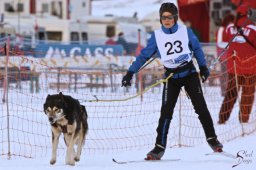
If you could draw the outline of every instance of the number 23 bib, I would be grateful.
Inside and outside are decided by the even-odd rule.
[[[190,54],[191,52],[188,45],[189,41],[188,37],[187,28],[184,26],[180,26],[179,24],[178,28],[179,27],[177,31],[176,32],[172,34],[168,34],[164,33],[161,29],[157,30],[155,30],[155,35],[157,46],[161,56],[161,60],[166,67],[170,68],[175,68],[185,61],[189,61],[191,60],[191,56]]]

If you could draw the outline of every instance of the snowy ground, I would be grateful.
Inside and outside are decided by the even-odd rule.
[[[198,169],[205,170],[226,170],[230,169],[239,170],[256,170],[256,155],[255,153],[256,149],[255,144],[256,138],[256,134],[240,138],[225,144],[225,151],[236,155],[238,152],[241,157],[234,159],[218,155],[205,156],[205,154],[211,152],[210,148],[205,144],[201,146],[194,147],[188,148],[184,147],[180,148],[171,148],[167,149],[163,159],[173,159],[180,158],[180,161],[175,161],[169,162],[165,161],[155,162],[146,162],[123,164],[117,164],[112,162],[112,158],[119,160],[139,160],[143,159],[148,150],[139,151],[135,152],[125,152],[117,154],[91,155],[82,155],[81,161],[77,163],[74,167],[65,165],[65,159],[64,155],[59,155],[58,158],[57,163],[53,166],[49,164],[50,157],[32,159],[17,157],[13,157],[9,160],[3,157],[0,158],[0,169],[5,170],[33,170],[31,169],[41,170],[56,169],[67,170],[71,169],[82,170],[86,169],[93,170],[140,170],[154,170],[158,169],[165,170],[183,170],[187,169],[194,170]],[[236,167],[232,168],[233,165],[237,165]]]
[[[9,94],[9,100],[13,114],[17,114],[15,110],[21,110],[18,112],[19,120],[15,115],[11,120],[12,124],[11,137],[12,141],[11,146],[11,153],[17,154],[22,153],[21,149],[27,152],[32,152],[32,158],[16,157],[13,155],[9,161],[6,156],[0,155],[0,170],[49,170],[47,169],[64,170],[71,169],[82,170],[86,169],[93,170],[131,170],[155,170],[159,168],[162,170],[184,170],[188,169],[217,170],[237,169],[256,170],[256,154],[255,156],[256,147],[255,143],[256,139],[256,133],[242,138],[238,138],[229,142],[225,140],[224,145],[225,151],[234,155],[238,153],[240,157],[234,159],[218,155],[207,156],[204,154],[212,152],[208,145],[207,147],[206,141],[203,145],[193,147],[171,148],[167,149],[163,159],[182,159],[179,161],[163,162],[144,162],[119,165],[112,162],[112,158],[122,161],[131,160],[143,160],[146,154],[150,150],[144,147],[149,147],[147,139],[142,137],[149,131],[154,132],[156,127],[150,130],[149,126],[137,126],[137,124],[131,126],[129,123],[141,123],[148,120],[143,117],[135,116],[131,116],[137,112],[144,111],[148,113],[147,109],[156,110],[147,104],[145,109],[136,99],[123,103],[111,104],[106,104],[107,108],[103,107],[95,113],[96,103],[88,105],[89,123],[91,132],[87,139],[85,149],[82,154],[81,161],[77,163],[75,167],[65,165],[65,152],[61,152],[57,158],[57,163],[53,166],[49,164],[50,158],[50,150],[47,153],[45,145],[50,147],[50,131],[46,117],[42,112],[42,100],[46,97],[47,93],[52,94],[52,91],[44,91],[34,96],[28,92],[29,86],[21,86],[28,90],[23,93],[13,90]],[[199,121],[191,110],[192,106],[188,104],[189,100],[185,98],[185,94],[183,94],[182,101],[184,123],[189,122],[187,128],[196,127],[197,131],[191,134],[186,130],[185,136],[189,135],[191,137],[201,138],[202,134],[197,125]],[[212,87],[205,87],[207,100],[215,123],[217,122],[218,107],[222,101],[216,88]],[[226,139],[225,135],[230,136],[234,133],[238,133],[240,128],[235,126],[239,124],[236,116],[233,112],[232,117],[235,121],[230,121],[225,125],[215,125],[217,131],[220,139]],[[140,128],[138,129],[147,128],[142,134],[136,131],[135,138],[133,134],[129,136],[120,137],[121,133],[111,138],[116,133],[121,129],[126,129],[127,127]],[[156,106],[155,100],[161,101],[158,96],[162,94],[150,93],[144,94],[144,101],[148,103],[152,103]],[[133,142],[146,143],[142,150],[125,152],[120,151],[122,147],[133,148]],[[175,134],[174,119],[170,128],[169,139],[169,143],[175,140],[170,136]],[[1,152],[6,154],[7,146],[6,138],[4,138],[3,143],[0,147]],[[86,93],[84,90],[72,95],[76,98],[81,99]],[[152,116],[154,126],[157,119],[153,116],[159,115],[159,106],[156,114],[151,115],[142,113],[148,118]],[[106,91],[98,98],[103,99],[116,96],[108,94]],[[119,88],[115,94],[122,98],[125,97]],[[255,127],[255,123],[251,122],[245,129],[251,129]],[[128,106],[122,113],[118,109],[122,109],[122,105]],[[0,126],[5,127],[4,115]],[[90,153],[90,149],[96,149],[97,153]],[[123,115],[126,119],[119,119],[119,114]],[[46,156],[39,156],[43,152],[46,151]],[[20,133],[20,128],[27,133]],[[98,152],[109,149],[102,154]],[[26,123],[28,118],[33,121]],[[99,129],[110,130],[105,132]],[[134,113],[129,113],[130,108]],[[252,113],[255,113],[255,105]],[[3,132],[0,138],[5,136]],[[124,139],[121,143],[118,139]],[[42,79],[43,84],[47,81]],[[29,108],[36,108],[34,111]],[[91,95],[101,93],[91,93]],[[85,98],[89,100],[95,98]],[[153,140],[148,142],[153,144]],[[107,140],[100,141],[102,138]],[[236,167],[232,168],[233,165],[237,165]],[[100,106],[99,102],[96,106]],[[187,116],[191,114],[195,116]],[[22,145],[23,141],[26,145]],[[0,97],[2,95],[0,90]],[[238,113],[235,109],[234,112]],[[104,103],[100,105],[104,106]]]
[[[160,7],[163,2],[171,2],[176,4],[177,6],[177,0],[138,0],[113,0],[109,1],[105,0],[106,1],[93,1],[92,6],[92,15],[97,16],[102,16],[111,14],[115,16],[121,16],[132,17],[135,12],[137,12],[137,15],[140,20],[150,13],[156,11],[158,11]]]

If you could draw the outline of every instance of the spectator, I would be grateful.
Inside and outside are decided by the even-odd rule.
[[[251,21],[247,19],[247,12],[250,7],[246,5],[242,5],[237,8],[237,14],[235,24],[232,24],[227,27],[224,33],[228,40],[231,40],[236,34],[238,30],[240,31],[229,46],[227,53],[228,82],[227,89],[225,95],[224,100],[220,109],[219,116],[218,124],[224,124],[229,118],[236,100],[237,100],[240,88],[242,88],[241,100],[238,101],[240,106],[239,117],[239,121],[242,123],[247,123],[249,119],[250,112],[251,112],[254,99],[255,88],[256,80],[256,69],[255,65],[256,61],[256,27]]]
[[[36,70],[35,66],[33,66],[30,71],[30,92],[33,93],[35,92],[38,93],[40,88],[39,87],[39,79],[40,73],[36,71]]]
[[[227,40],[224,36],[224,31],[227,27],[229,25],[234,23],[235,16],[231,14],[227,14],[222,21],[221,25],[218,29],[216,33],[216,42],[217,56],[220,56],[224,49],[227,45],[228,44]],[[225,95],[225,91],[226,89],[227,83],[226,83],[228,79],[227,72],[227,63],[225,55],[227,53],[223,53],[220,59],[221,69],[221,74],[220,78],[221,94],[223,96]]]
[[[113,37],[111,37],[104,43],[107,45],[116,45],[116,42],[115,42]]]
[[[123,46],[124,51],[124,55],[128,55],[131,54],[130,51],[129,45],[128,44],[124,37],[124,33],[122,32],[121,31],[118,35],[118,38],[116,44],[119,44]]]
[[[161,159],[165,151],[167,141],[167,137],[175,106],[180,92],[183,86],[189,96],[203,128],[208,144],[215,152],[222,152],[223,145],[218,141],[211,116],[204,98],[198,74],[192,60],[192,54],[193,52],[200,69],[200,75],[204,83],[210,74],[206,64],[205,56],[203,52],[197,37],[195,35],[191,29],[177,23],[178,17],[178,8],[172,3],[163,3],[160,8],[159,12],[160,18],[161,28],[154,31],[146,46],[136,58],[136,59],[129,68],[126,75],[123,77],[122,86],[131,86],[131,80],[134,74],[155,54],[160,58],[164,66],[166,78],[173,74],[163,85],[162,103],[161,112],[158,124],[156,141],[155,146],[147,155],[147,160],[156,160]]]

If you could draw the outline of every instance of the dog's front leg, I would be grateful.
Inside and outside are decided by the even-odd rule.
[[[84,137],[83,139],[80,135],[79,139],[77,139],[77,153],[74,159],[76,160],[74,161],[78,161],[76,162],[80,161],[80,158],[82,150],[83,141]]]
[[[86,131],[82,130],[78,133],[80,134],[77,136],[80,136],[76,138],[76,142],[75,142],[77,145],[77,153],[74,159],[76,160],[74,161],[78,161],[76,162],[80,161],[81,151],[82,153],[82,147],[84,143],[85,139],[85,132]],[[82,123],[81,122],[81,127],[83,127]]]
[[[67,134],[64,135],[66,135],[68,140],[67,145],[66,161],[66,164],[73,165],[75,165],[74,154],[74,135],[76,126],[75,123],[72,125],[68,124],[67,127]]]
[[[58,145],[59,139],[61,132],[60,130],[55,127],[52,126],[52,157],[50,161],[50,165],[51,163],[52,165],[56,163],[56,154]]]

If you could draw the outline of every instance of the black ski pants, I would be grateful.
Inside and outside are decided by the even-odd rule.
[[[169,128],[170,123],[172,118],[175,106],[180,92],[182,87],[184,86],[187,93],[190,98],[192,103],[194,107],[194,109],[202,125],[206,138],[215,137],[216,137],[215,130],[213,124],[213,122],[205,101],[202,90],[198,73],[193,73],[185,77],[179,78],[171,78],[167,81],[169,82],[164,83],[162,99],[161,115],[160,116],[158,125],[157,129],[157,133],[156,144],[160,145],[164,147],[166,146],[167,136]]]

